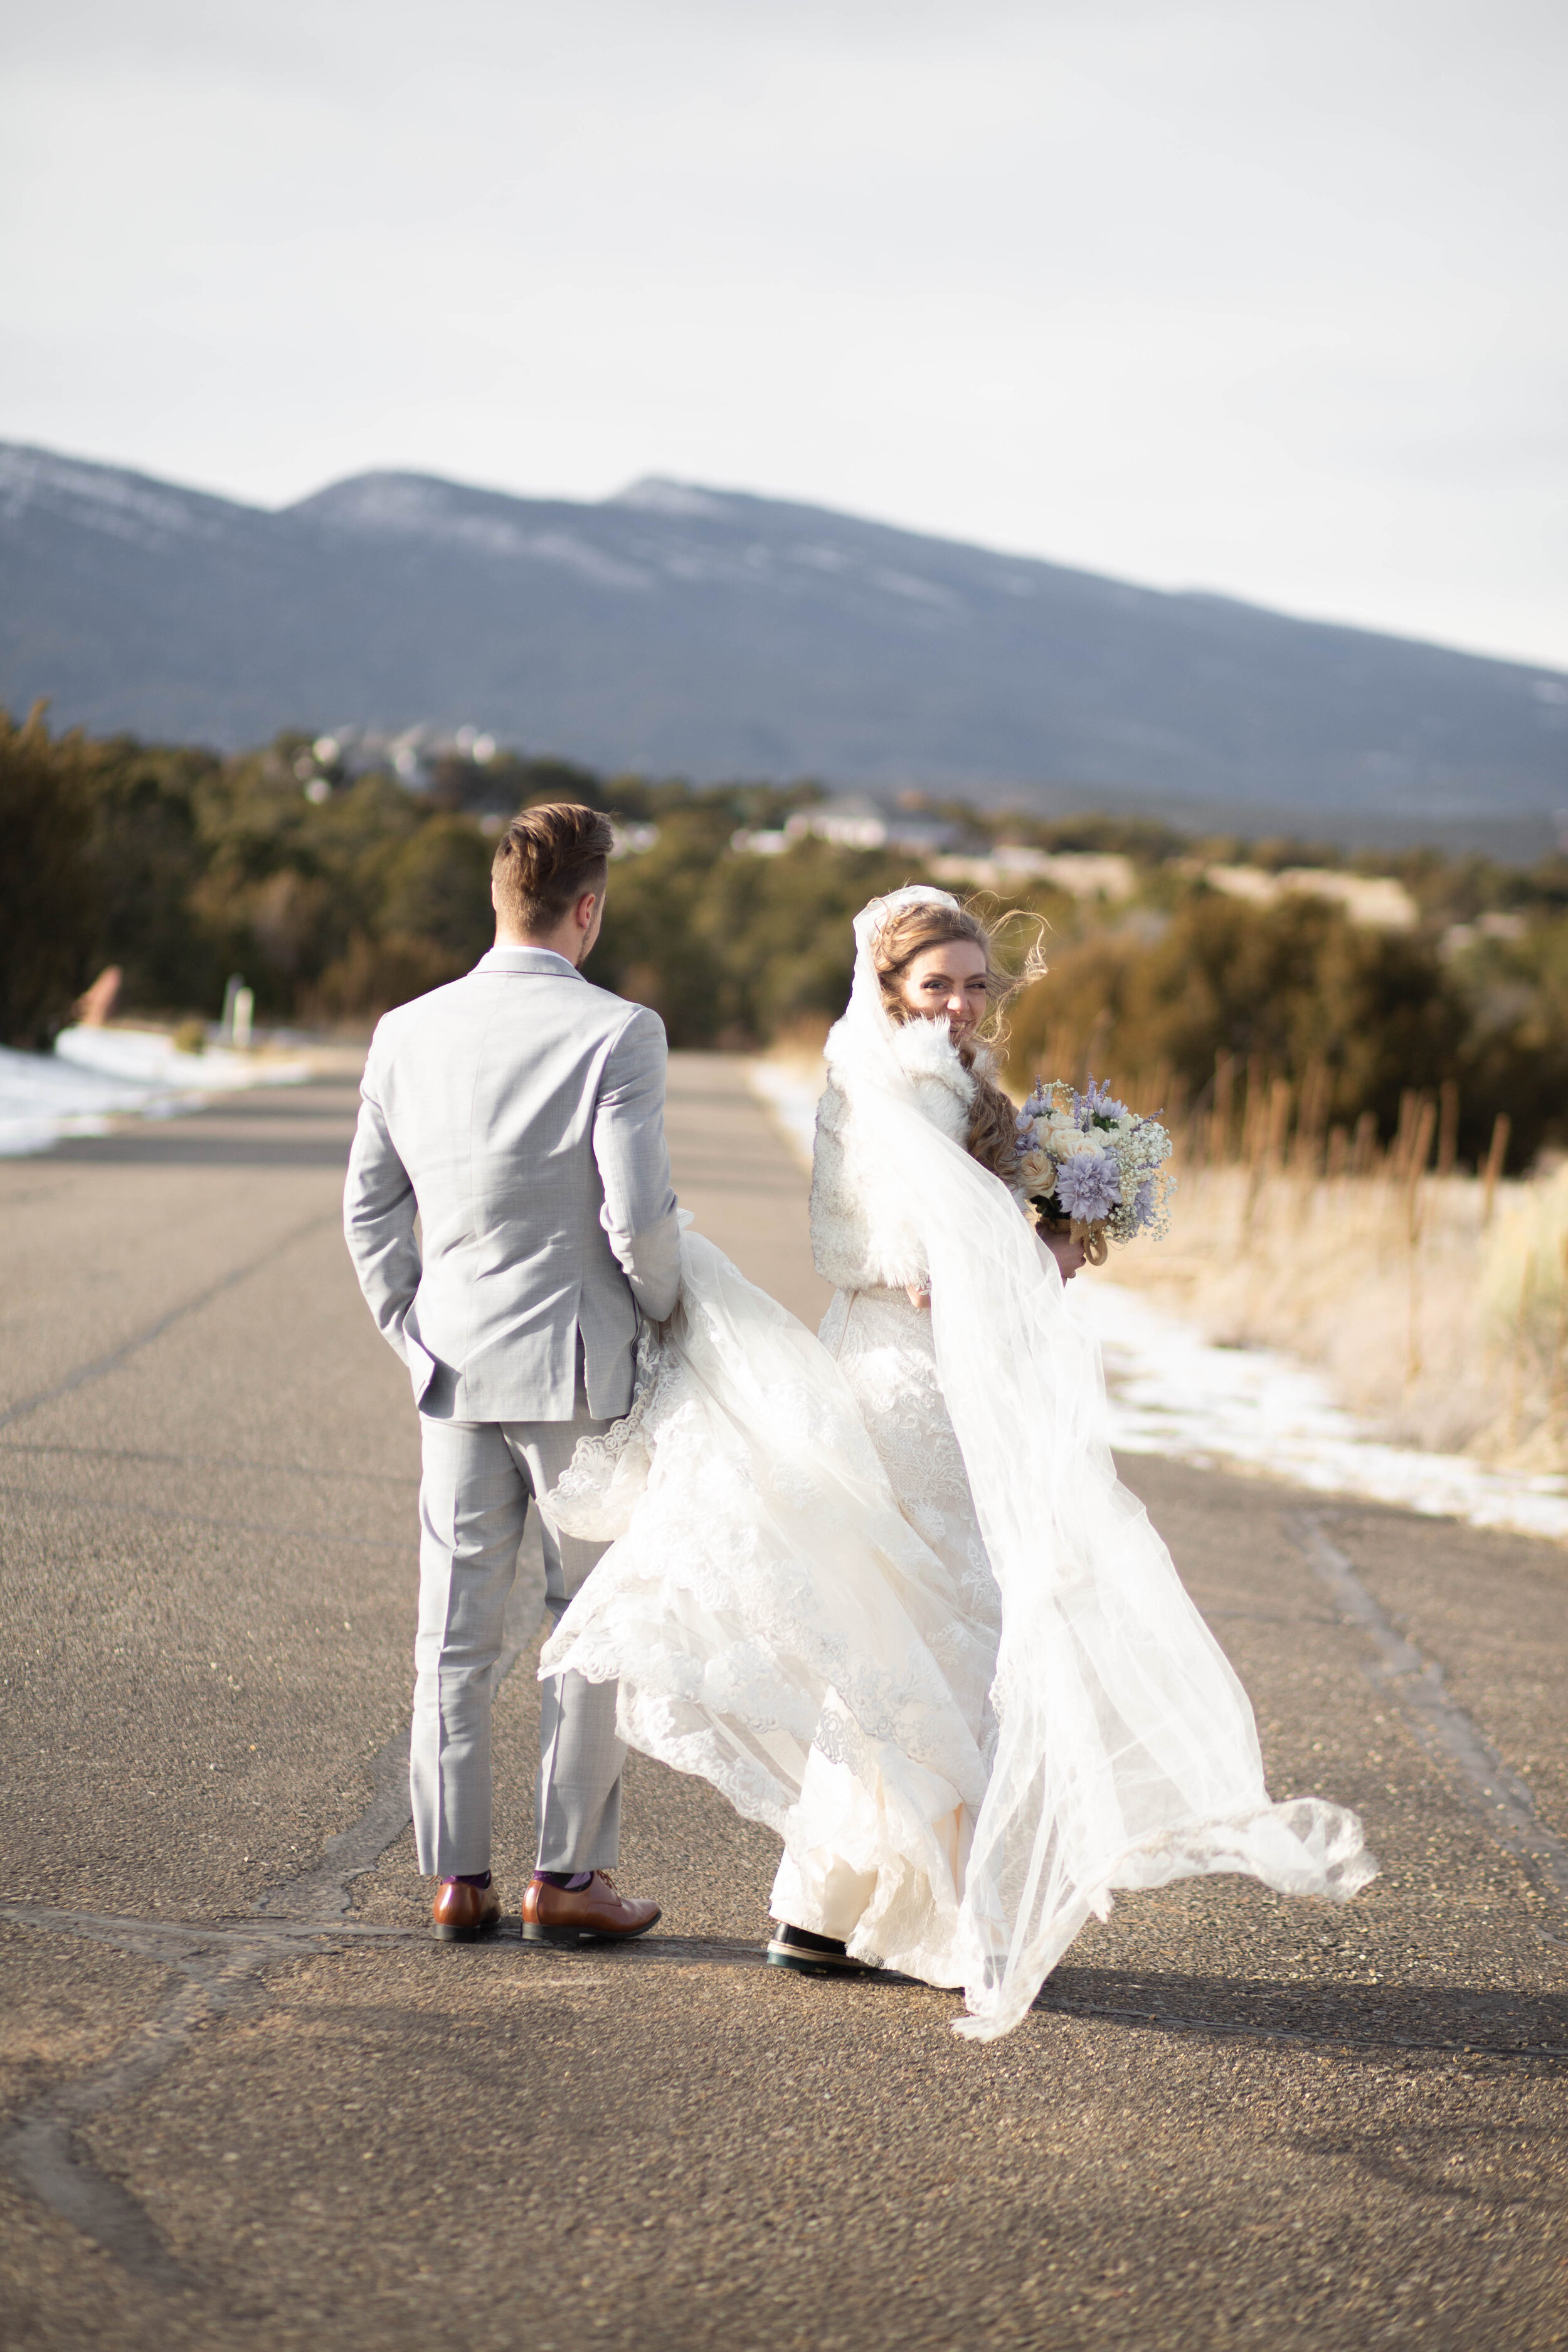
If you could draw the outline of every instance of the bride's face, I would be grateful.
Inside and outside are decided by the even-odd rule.
[[[954,1038],[971,1035],[987,1011],[986,957],[984,949],[974,941],[962,940],[942,943],[921,950],[910,960],[899,982],[903,1002],[911,1015],[928,1019],[947,1018]]]

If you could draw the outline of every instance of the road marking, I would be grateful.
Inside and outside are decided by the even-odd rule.
[[[1458,1769],[1497,1840],[1520,1859],[1544,1890],[1568,1902],[1568,1844],[1538,1819],[1531,1788],[1495,1754],[1469,1716],[1445,1692],[1441,1670],[1396,1630],[1356,1573],[1347,1554],[1330,1539],[1317,1513],[1300,1513],[1288,1517],[1288,1530],[1331,1594],[1340,1612],[1365,1632],[1377,1653],[1377,1662],[1366,1671],[1399,1704],[1421,1744],[1436,1761]]]

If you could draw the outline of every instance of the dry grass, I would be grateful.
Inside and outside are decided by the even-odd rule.
[[[1332,1176],[1266,1165],[1191,1165],[1181,1171],[1169,1238],[1114,1253],[1111,1277],[1172,1307],[1218,1344],[1275,1347],[1321,1370],[1338,1400],[1397,1442],[1533,1472],[1568,1470],[1568,1171],[1497,1188],[1489,1219],[1485,1179],[1385,1171]]]

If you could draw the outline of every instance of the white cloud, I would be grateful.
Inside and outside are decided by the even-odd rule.
[[[410,465],[524,490],[596,496],[650,470],[783,492],[1161,583],[1191,583],[1532,657],[1568,662],[1568,598],[1561,551],[1568,499],[1563,108],[1568,17],[1537,0],[1323,0],[1309,12],[1275,0],[1100,0],[1097,5],[882,5],[882,0],[604,0],[590,11],[476,0],[459,15],[402,0],[172,5],[66,0],[25,14],[13,0],[0,257],[9,297],[0,340],[0,430],[272,500],[371,464]]]

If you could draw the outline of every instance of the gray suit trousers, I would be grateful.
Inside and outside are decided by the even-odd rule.
[[[547,1492],[567,1465],[579,1438],[609,1425],[590,1416],[581,1388],[573,1422],[478,1423],[421,1419],[422,1448],[420,1587],[411,1752],[411,1799],[420,1869],[426,1876],[479,1873],[489,1867],[491,1826],[490,1717],[506,1602],[513,1583],[529,1503]],[[539,1868],[563,1872],[610,1868],[617,1859],[623,1744],[616,1738],[616,1685],[591,1684],[574,1673],[542,1684],[536,1810]],[[606,1547],[555,1533],[542,1513],[547,1612],[553,1625]]]

